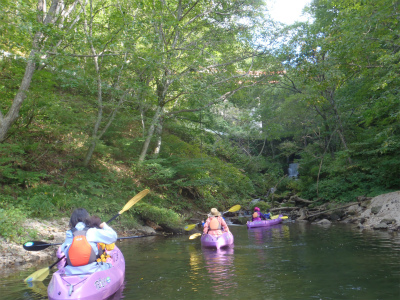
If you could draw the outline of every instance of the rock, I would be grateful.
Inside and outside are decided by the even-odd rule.
[[[346,214],[351,215],[355,215],[361,213],[363,210],[364,209],[360,206],[356,204],[354,205],[353,205],[347,208],[346,213]]]
[[[372,227],[374,229],[378,229],[376,230],[381,229],[388,229],[388,225],[385,223],[379,223],[381,224],[377,224]]]
[[[375,206],[371,208],[371,213],[375,214],[379,213],[379,212],[382,208],[382,206]]]
[[[388,229],[388,224],[392,224],[391,228],[395,228],[400,225],[400,190],[395,192],[389,193],[377,196],[371,199],[367,209],[360,214],[360,218],[360,222],[367,228],[382,229]],[[364,218],[364,222],[361,221]],[[379,225],[383,223],[385,225]]]
[[[145,235],[149,235],[156,234],[156,231],[152,228],[148,226],[139,226],[137,229],[139,232],[144,234]]]
[[[396,223],[396,220],[394,219],[384,219],[380,222],[382,223],[389,224],[387,225],[392,224]]]
[[[314,223],[314,224],[321,225],[331,225],[332,222],[327,219],[323,219],[319,221]]]

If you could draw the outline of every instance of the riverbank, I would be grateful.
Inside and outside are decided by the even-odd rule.
[[[354,204],[343,209],[332,209],[329,213],[323,214],[313,222],[318,224],[332,222],[340,222],[354,224],[359,228],[364,230],[379,230],[400,231],[400,191],[398,191],[380,195]]]

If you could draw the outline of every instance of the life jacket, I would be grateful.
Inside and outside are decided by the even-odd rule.
[[[96,262],[103,252],[98,242],[97,244],[98,252],[97,256],[91,245],[87,240],[86,235],[89,228],[87,227],[82,230],[78,230],[75,228],[71,229],[73,236],[73,240],[69,248],[67,257],[67,261],[68,265],[76,267],[86,265],[93,262]]]
[[[259,217],[259,214],[256,212],[254,212],[252,216],[254,218],[252,219],[257,218]]]
[[[221,226],[220,222],[219,222],[217,217],[213,217],[210,222],[209,225],[209,231],[212,230],[221,230],[222,227]]]

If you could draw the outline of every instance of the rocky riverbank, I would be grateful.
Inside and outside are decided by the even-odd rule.
[[[341,221],[343,222],[357,224],[358,227],[362,229],[388,230],[393,231],[400,231],[400,191],[398,191],[377,196],[362,203],[351,206],[347,208]]]

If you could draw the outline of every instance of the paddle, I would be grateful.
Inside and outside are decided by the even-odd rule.
[[[30,242],[26,242],[23,246],[24,249],[28,251],[40,251],[45,249],[51,246],[60,245],[63,243],[56,243],[50,244],[46,242],[40,241],[28,241]]]
[[[24,280],[25,282],[36,281],[42,281],[49,275],[50,269],[63,259],[66,256],[63,256],[57,261],[53,264],[48,267],[39,270],[33,273]],[[126,203],[122,210],[108,221],[107,224],[116,218],[124,212],[128,210],[136,203],[148,194],[149,190],[147,189],[139,193]]]
[[[124,212],[128,210],[135,204],[148,194],[151,191],[147,189],[145,189],[139,193],[126,203],[122,210],[108,221],[105,223],[109,223],[115,219]]]
[[[275,219],[279,218],[279,215],[275,215],[277,216],[272,216],[271,219]],[[282,216],[281,219],[288,219],[288,216]]]
[[[226,213],[231,212],[235,212],[240,210],[241,206],[240,205],[236,205],[232,207],[227,211],[223,212],[222,215],[224,215]],[[190,224],[185,226],[184,229],[186,231],[190,231],[194,229],[198,224],[201,224],[201,222],[200,222],[196,224]]]
[[[56,243],[50,244],[46,242],[40,241],[29,241],[31,242],[26,242],[23,246],[24,249],[28,251],[40,251],[45,249],[51,246],[62,245],[62,243]],[[118,240],[135,238],[139,238],[151,236],[156,236],[154,235],[144,235],[142,236],[138,236],[120,237],[116,239]]]
[[[190,239],[195,239],[203,234],[199,233],[194,233],[196,234],[192,234],[189,238]]]
[[[117,240],[130,239],[135,238],[139,238],[153,236],[157,236],[153,234],[149,234],[151,235],[136,236],[123,237],[117,238]]]

